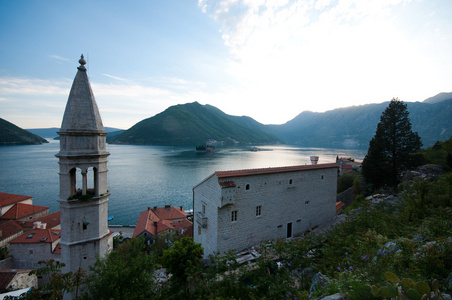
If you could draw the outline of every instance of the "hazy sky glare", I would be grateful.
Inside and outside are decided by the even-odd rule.
[[[0,117],[24,128],[59,127],[80,55],[84,53],[92,86],[105,126],[127,129],[136,123],[163,111],[169,106],[197,101],[203,104],[211,104],[231,115],[247,115],[264,124],[283,124],[305,110],[320,112],[340,107],[387,101],[394,97],[407,101],[421,101],[438,93],[452,91],[452,0],[309,0],[301,1],[279,0],[252,0],[192,1],[186,0],[86,1],[0,1]]]

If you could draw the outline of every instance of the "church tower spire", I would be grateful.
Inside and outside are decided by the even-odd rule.
[[[106,150],[106,135],[95,99],[90,85],[85,66],[86,62],[82,54],[80,64],[71,89],[64,114],[60,131],[58,133],[60,137],[60,151],[56,156],[59,160],[59,174],[60,188],[59,199],[61,215],[61,237],[60,241],[63,261],[66,265],[64,271],[76,271],[80,268],[87,270],[96,260],[97,256],[103,257],[112,247],[108,226],[108,201],[109,191],[107,185],[107,158],[109,154]]]

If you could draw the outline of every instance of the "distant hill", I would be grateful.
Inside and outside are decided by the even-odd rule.
[[[45,138],[54,139],[58,139],[59,137],[57,133],[60,129],[61,128],[57,128],[53,127],[51,128],[44,128],[26,129],[26,130],[41,137]],[[119,132],[124,131],[124,130],[116,128],[108,127],[104,128],[107,133]]]
[[[1,118],[0,119],[0,145],[28,145],[37,144],[48,143],[48,141],[41,137],[27,131]]]
[[[423,101],[425,103],[429,103],[431,104],[440,102],[445,100],[452,99],[452,92],[448,93],[442,92],[444,93],[440,93],[432,97],[428,98]]]
[[[207,140],[213,139],[217,141],[222,141],[226,143],[244,143],[251,144],[276,143],[282,141],[277,137],[270,133],[267,127],[249,117],[244,116],[240,117],[228,115],[213,106],[207,105],[202,105],[197,102],[168,107],[164,112],[163,112],[136,124],[124,132],[115,136],[107,137],[107,142],[121,144],[146,144],[187,145],[200,145],[205,144]]]
[[[368,143],[374,135],[382,113],[387,107],[390,102],[385,102],[378,104],[371,104],[337,109],[321,113],[303,112],[290,121],[282,125],[270,125],[273,132],[287,143],[315,147],[368,147]],[[434,103],[414,102],[406,102],[413,131],[418,132],[425,147],[432,146],[437,140],[445,140],[452,136],[452,99]]]

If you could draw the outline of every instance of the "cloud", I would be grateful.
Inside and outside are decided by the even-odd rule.
[[[62,95],[67,93],[69,87],[70,89],[71,81],[69,80],[58,81],[52,80],[45,80],[33,78],[9,77],[0,77],[0,94],[11,95]]]
[[[361,0],[275,1],[230,0],[218,1],[203,0],[197,3],[203,11],[221,24],[221,32],[224,43],[229,48],[230,58],[227,72],[238,82],[230,90],[225,86],[224,95],[228,100],[228,104],[263,122],[286,122],[290,117],[288,113],[281,113],[285,108],[295,115],[304,110],[324,111],[340,107],[386,101],[394,97],[410,96],[406,101],[421,100],[434,90],[433,94],[441,91],[428,75],[435,72],[436,65],[432,64],[431,59],[419,46],[429,44],[426,40],[419,41],[406,34],[408,24],[404,21],[418,22],[417,18],[401,20],[404,9],[411,1],[397,0],[365,1]],[[431,84],[427,89],[422,83],[426,80]]]
[[[57,55],[49,55],[49,57],[55,59],[59,61],[68,62],[72,61],[71,60]]]

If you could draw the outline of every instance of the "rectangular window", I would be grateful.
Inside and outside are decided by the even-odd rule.
[[[204,204],[202,204],[202,214],[205,215],[206,211],[206,205]]]
[[[198,225],[198,235],[201,235],[201,226]]]
[[[231,222],[233,222],[237,221],[237,215],[238,211],[236,210],[237,211],[232,211],[231,214]]]
[[[262,206],[256,206],[256,216],[261,216]]]

